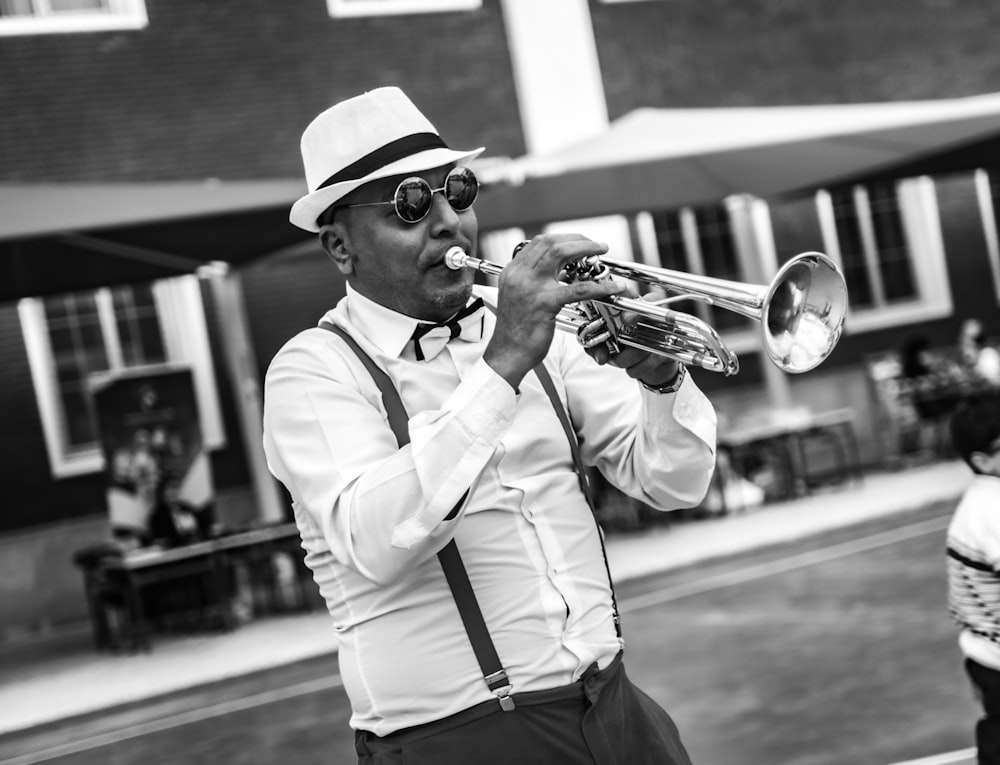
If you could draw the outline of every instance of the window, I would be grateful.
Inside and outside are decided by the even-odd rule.
[[[992,168],[988,170],[978,169],[975,174],[975,182],[979,206],[984,228],[988,254],[993,280],[993,289],[996,300],[1000,305],[1000,233],[997,223],[1000,206],[1000,168]]]
[[[695,275],[739,281],[745,281],[729,209],[723,205],[694,208],[686,207],[675,210],[652,213],[659,263],[652,264]],[[730,330],[742,330],[748,328],[750,320],[728,310],[712,308],[703,301],[683,301],[670,306],[682,311],[694,314],[721,333]]]
[[[927,177],[817,192],[816,202],[826,251],[842,268],[847,286],[849,302],[848,327],[853,331],[864,331],[949,315],[952,310],[938,210],[933,182]]]
[[[144,0],[0,0],[0,36],[25,35],[53,33],[88,32],[145,28],[148,23]]]
[[[327,0],[329,14],[333,17],[352,17],[449,11],[472,10],[480,8],[482,0]]]
[[[57,478],[102,470],[103,461],[98,440],[96,411],[89,387],[92,375],[110,371],[168,364],[184,365],[192,369],[205,444],[210,447],[222,446],[224,439],[197,277],[183,277],[145,285],[131,285],[43,298],[29,298],[19,302],[19,313],[52,470]]]

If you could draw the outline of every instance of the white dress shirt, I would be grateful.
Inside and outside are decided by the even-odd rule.
[[[486,312],[483,340],[453,340],[431,360],[416,362],[411,337],[417,320],[386,309],[348,288],[348,295],[323,319],[345,328],[394,382],[409,416],[410,444],[399,449],[371,376],[341,338],[319,327],[300,332],[277,353],[266,374],[264,400],[264,446],[271,472],[289,489],[308,564],[333,617],[343,682],[354,709],[350,725],[379,735],[444,717],[491,698],[435,553],[455,537],[495,646],[516,693],[572,683],[595,660],[604,668],[620,648],[613,624],[610,587],[593,516],[579,488],[568,440],[534,372],[527,375],[516,392],[481,359],[496,319]],[[596,365],[570,334],[557,331],[545,363],[576,428],[584,463],[597,466],[612,484],[651,505],[665,510],[696,505],[706,493],[714,467],[716,420],[713,407],[688,376],[676,394],[658,395],[645,390],[618,368]],[[476,293],[495,306],[496,289],[475,286]],[[446,518],[467,491],[469,496],[452,519]]]

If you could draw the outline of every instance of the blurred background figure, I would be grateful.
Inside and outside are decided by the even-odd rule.
[[[994,345],[987,343],[982,324],[978,319],[970,318],[963,323],[960,332],[958,342],[959,354],[961,361],[974,377],[995,387],[1000,387],[1000,353]]]
[[[916,335],[909,338],[901,350],[900,387],[902,402],[902,427],[900,435],[900,449],[903,454],[932,454],[939,451],[946,440],[946,419],[954,403],[950,397],[941,395],[943,381],[948,377],[947,372],[933,355],[928,337],[921,335]]]
[[[1000,396],[993,393],[974,395],[959,406],[951,420],[951,434],[954,448],[973,471],[973,480],[964,492],[949,526],[947,541],[947,563],[950,614],[961,628],[959,644],[965,659],[965,667],[984,713],[975,728],[979,765],[1000,763],[1000,615],[1000,516]]]

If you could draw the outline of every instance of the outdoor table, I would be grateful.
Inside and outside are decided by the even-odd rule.
[[[752,458],[763,458],[775,468],[780,484],[775,496],[779,499],[789,499],[808,494],[813,487],[827,480],[843,481],[863,478],[857,441],[853,426],[854,410],[844,408],[817,413],[804,410],[796,410],[761,421],[721,431],[718,440],[719,448],[728,451],[733,465],[739,472],[746,474],[746,467]],[[810,464],[810,447],[817,443],[829,446],[835,462],[832,467],[820,471]]]
[[[197,578],[202,587],[204,615],[228,631],[235,627],[236,621],[229,604],[233,594],[232,573],[236,565],[245,564],[251,576],[261,583],[270,608],[274,608],[278,599],[270,558],[275,552],[288,551],[295,557],[299,536],[295,523],[282,523],[255,528],[173,548],[145,547],[127,551],[118,556],[105,556],[97,566],[84,568],[85,584],[97,648],[101,650],[113,644],[111,631],[93,583],[98,577],[120,594],[125,616],[129,621],[132,641],[135,648],[148,651],[151,647],[148,610],[142,591],[151,585],[186,578]],[[307,602],[299,566],[296,566],[296,577],[302,605]]]

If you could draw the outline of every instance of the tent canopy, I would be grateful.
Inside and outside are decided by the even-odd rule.
[[[839,105],[697,109],[639,109],[614,122],[606,132],[549,154],[530,156],[512,162],[503,173],[521,182],[486,183],[476,207],[482,230],[539,225],[555,221],[718,202],[729,194],[748,193],[767,198],[852,182],[1000,165],[1000,94],[934,101]],[[221,260],[235,265],[310,245],[315,238],[288,223],[288,208],[305,191],[301,179],[105,184],[0,184],[0,301],[152,279],[191,272],[204,263]]]
[[[117,184],[0,184],[0,300],[60,293],[190,273],[207,262],[222,261],[238,265],[315,238],[288,223],[288,209],[305,187],[301,181],[276,180],[235,182],[176,182]]]
[[[523,157],[508,168],[507,177],[524,181],[491,184],[477,203],[481,228],[490,229],[717,202],[730,194],[747,193],[766,198],[870,179],[962,170],[991,164],[1000,154],[1000,94],[946,100],[811,106],[668,109],[641,108],[622,117],[601,134],[550,153]]]

